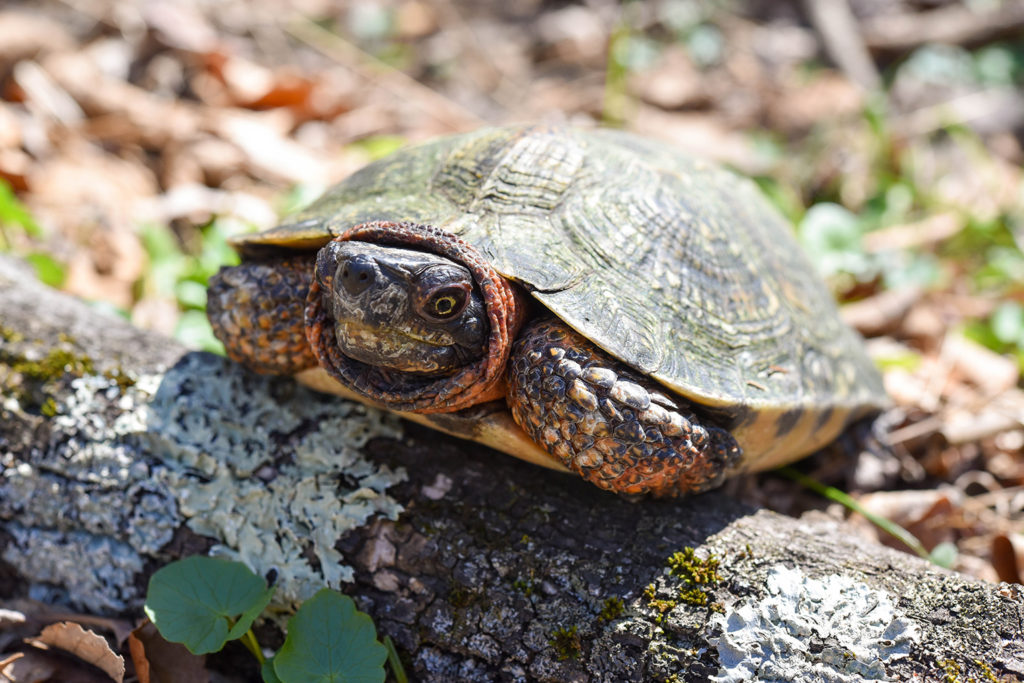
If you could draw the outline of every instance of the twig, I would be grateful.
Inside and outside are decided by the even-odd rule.
[[[829,56],[842,71],[852,80],[867,90],[879,90],[881,79],[862,38],[859,25],[846,0],[804,0],[804,6],[810,20],[820,36],[823,45]]]
[[[952,4],[945,7],[927,12],[884,14],[861,21],[861,29],[865,44],[873,51],[906,51],[926,43],[939,43],[963,45],[986,42],[1000,36],[1012,34],[1024,28],[1024,0],[1008,0],[992,11],[977,12],[962,4]],[[810,0],[807,4],[815,4]]]

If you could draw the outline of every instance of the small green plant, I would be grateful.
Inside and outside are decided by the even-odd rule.
[[[42,237],[42,231],[31,215],[27,208],[19,201],[10,185],[6,181],[0,180],[0,250],[6,250],[11,248],[14,239],[13,232],[17,230],[31,237]]]
[[[710,584],[718,582],[721,578],[717,571],[721,561],[714,554],[710,554],[706,559],[699,558],[692,547],[687,546],[681,551],[676,552],[668,558],[667,563],[671,575],[682,579],[693,584]]]
[[[682,585],[674,588],[671,581],[667,587],[675,592],[665,599],[657,599],[658,589],[656,583],[649,584],[643,592],[648,601],[648,606],[658,612],[655,618],[656,623],[662,623],[667,613],[682,603],[697,606],[709,606],[710,597],[706,589],[723,579],[718,573],[720,559],[715,555],[710,553],[706,559],[697,556],[694,548],[687,546],[669,556],[666,561],[668,575],[682,581]],[[715,609],[715,604],[710,604],[711,609]]]
[[[205,313],[207,284],[209,279],[223,265],[236,265],[240,259],[227,242],[228,237],[239,230],[238,226],[226,219],[217,219],[196,232],[195,239],[188,245],[183,244],[169,227],[159,224],[141,226],[139,234],[151,264],[138,286],[141,295],[154,294],[175,299],[182,312],[173,335],[188,345],[209,351],[223,354],[223,346],[213,335]]]
[[[952,567],[957,557],[956,546],[948,542],[938,543],[930,553],[913,534],[894,522],[871,512],[846,493],[836,488],[822,484],[791,467],[781,467],[775,471],[803,486],[860,514],[884,531],[903,543],[921,557],[937,565],[948,569]]]
[[[528,579],[518,578],[512,582],[513,587],[528,597],[534,593],[535,585],[532,578]]]
[[[624,611],[624,603],[621,598],[612,596],[606,599],[603,603],[602,608],[598,616],[598,620],[604,622],[609,622],[619,617]]]
[[[322,589],[302,605],[289,621],[286,640],[276,655],[266,659],[251,629],[252,624],[270,601],[275,590],[241,563],[215,558],[193,556],[170,564],[157,571],[150,580],[145,607],[146,614],[166,640],[184,644],[194,655],[220,651],[229,640],[239,639],[260,663],[263,680],[268,683],[298,683],[311,680],[346,682],[385,681],[384,661],[390,662],[396,679],[401,683],[406,677],[393,646],[387,647],[378,641],[372,618],[357,609],[351,598],[328,588]]]
[[[552,634],[551,639],[547,642],[555,649],[557,660],[562,661],[578,658],[582,653],[582,645],[577,626],[574,625],[569,627],[562,627],[555,630]]]
[[[968,324],[964,331],[965,336],[998,352],[1010,354],[1014,356],[1020,368],[1024,369],[1024,305],[1014,301],[1004,301],[998,305],[986,321],[975,321]]]
[[[37,277],[47,285],[58,287],[63,283],[66,276],[65,266],[43,251],[33,250],[29,246],[43,238],[43,232],[25,205],[21,203],[8,183],[0,179],[0,251],[10,251],[27,262],[35,269]]]

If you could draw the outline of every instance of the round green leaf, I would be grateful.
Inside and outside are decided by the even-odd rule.
[[[346,595],[324,588],[303,604],[289,622],[286,641],[274,659],[274,669],[283,683],[379,683],[385,680],[384,664],[387,656],[386,648],[377,641],[375,628],[371,618],[366,614],[357,610],[353,601]]]
[[[157,571],[150,579],[145,608],[145,612],[166,640],[183,643],[194,655],[219,651],[227,641],[241,637],[270,601],[274,590],[241,563],[215,558],[194,556],[170,564]]]
[[[858,276],[865,275],[871,268],[871,263],[863,248],[861,226],[856,215],[841,205],[824,202],[809,207],[798,227],[798,237],[807,251],[813,258],[820,273],[826,277],[842,273],[848,273]]]
[[[1024,306],[1014,301],[1008,301],[999,305],[993,313],[990,320],[992,331],[999,341],[1008,344],[1024,345]]]
[[[951,569],[956,561],[958,554],[957,548],[954,543],[946,542],[941,542],[933,548],[929,555],[929,559],[932,563],[945,568]]]
[[[261,668],[261,676],[264,683],[283,683],[277,675],[274,669],[274,657],[266,658]]]

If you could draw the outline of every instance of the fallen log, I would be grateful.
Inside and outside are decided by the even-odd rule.
[[[199,552],[235,557],[278,584],[278,607],[291,607],[326,583],[351,595],[399,647],[413,676],[420,681],[538,680],[543,681],[708,680],[938,680],[1024,677],[1024,593],[1018,585],[980,583],[857,538],[841,523],[819,514],[793,519],[742,505],[718,491],[679,501],[627,501],[576,480],[335,398],[316,395],[287,379],[259,377],[212,354],[194,352],[41,285],[15,262],[0,261],[0,599],[28,596],[101,614],[138,616],[149,574],[172,559]]]

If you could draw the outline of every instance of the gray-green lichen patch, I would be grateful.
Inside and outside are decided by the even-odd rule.
[[[714,680],[729,683],[744,681],[774,681],[846,683],[887,680],[885,664],[910,654],[910,646],[920,640],[915,624],[898,613],[891,598],[884,592],[844,576],[834,575],[818,579],[808,577],[798,570],[779,565],[768,571],[767,595],[759,599],[745,599],[711,618],[708,626],[722,633],[707,639],[717,650],[722,669]]]
[[[217,540],[212,553],[242,560],[261,576],[276,573],[280,603],[301,601],[326,584],[336,588],[353,574],[334,546],[341,536],[378,514],[395,520],[402,509],[385,491],[406,475],[367,460],[359,450],[371,437],[400,437],[398,420],[359,405],[315,394],[287,381],[258,377],[209,354],[189,354],[165,375],[144,376],[128,387],[102,376],[88,375],[74,380],[52,421],[51,439],[28,458],[0,452],[0,518],[14,540],[4,548],[3,558],[25,576],[38,577],[41,592],[60,586],[70,601],[101,612],[123,610],[141,601],[140,589],[132,579],[184,523],[194,532]],[[5,409],[17,410],[16,401],[7,399]]]

